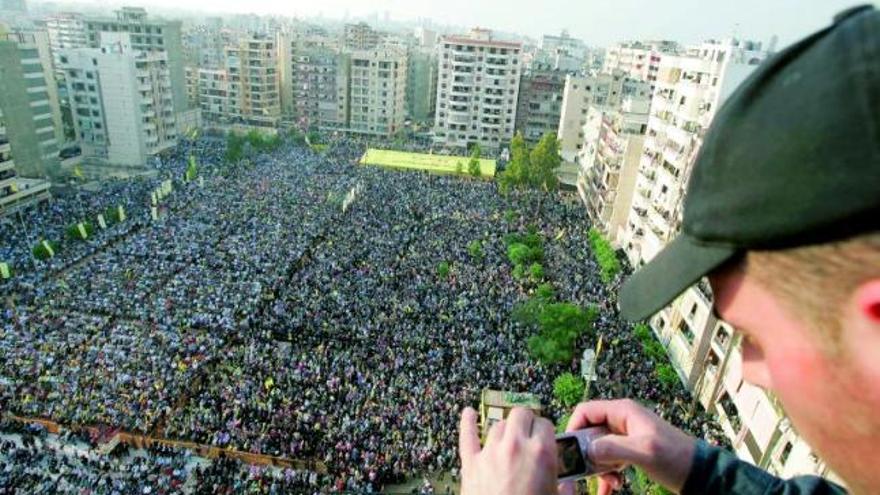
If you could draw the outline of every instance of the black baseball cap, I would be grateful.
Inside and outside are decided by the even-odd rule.
[[[773,250],[834,241],[880,229],[880,29],[880,12],[867,4],[839,13],[831,26],[808,37],[769,58],[739,86],[720,109],[707,132],[693,168],[685,198],[681,233],[645,266],[636,272],[622,287],[620,295],[621,316],[633,321],[645,319],[663,308],[694,283],[728,261],[749,250]]]

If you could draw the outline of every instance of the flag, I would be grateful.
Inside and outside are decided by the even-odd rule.
[[[151,206],[151,217],[155,222],[158,218],[158,211],[157,207],[153,206],[152,208]]]
[[[185,174],[185,178],[186,182],[194,180],[197,176],[197,164],[194,156],[190,155],[189,159],[189,163]]]
[[[50,257],[54,257],[55,253],[51,246],[47,241],[44,240],[40,243],[49,255]]]
[[[98,224],[99,225],[101,229],[106,229],[107,227],[103,214],[98,214],[97,218]]]
[[[151,201],[154,206],[158,203],[158,196],[156,192],[154,190],[151,195]]]
[[[561,239],[565,235],[566,231],[565,229],[561,229],[558,233],[555,239],[557,241]]]
[[[274,385],[274,379],[271,377],[267,377],[264,382],[264,386],[266,390],[270,390]]]
[[[79,233],[82,239],[84,240],[88,237],[87,232],[83,223],[81,222],[77,224],[77,230]]]
[[[12,182],[10,185],[10,189],[12,193],[16,193],[20,191],[19,190],[16,182]]]
[[[124,221],[126,217],[124,207],[120,205],[117,208],[119,222]]]
[[[79,164],[78,164],[74,166],[73,172],[74,176],[80,179],[84,179],[84,175],[81,168]]]
[[[5,279],[9,279],[11,276],[10,269],[8,264],[4,262],[0,262],[0,278]]]
[[[204,179],[201,175],[199,178],[199,187],[204,187]]]

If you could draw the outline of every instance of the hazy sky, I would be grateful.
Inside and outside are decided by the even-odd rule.
[[[622,39],[645,38],[669,38],[685,42],[694,42],[710,37],[722,38],[733,34],[758,41],[766,41],[775,33],[783,46],[828,24],[835,13],[845,8],[862,3],[857,0],[506,0],[446,0],[442,1],[406,0],[218,0],[128,0],[125,4],[178,8],[206,12],[276,14],[306,16],[322,14],[326,17],[342,18],[347,13],[352,16],[363,16],[378,12],[381,18],[387,10],[393,20],[430,18],[442,23],[466,26],[476,25],[538,37],[545,33],[557,33],[563,28],[592,45],[606,45]]]

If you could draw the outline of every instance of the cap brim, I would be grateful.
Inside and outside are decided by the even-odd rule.
[[[647,318],[659,311],[701,278],[736,255],[737,249],[732,247],[702,244],[684,235],[680,235],[663,249],[657,256],[631,276],[622,286],[619,299],[621,314],[628,321],[639,321]]]

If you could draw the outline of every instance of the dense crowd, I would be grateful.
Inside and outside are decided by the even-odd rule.
[[[107,186],[124,197],[133,217],[47,264],[26,279],[6,286],[15,296],[0,326],[0,407],[18,414],[51,418],[65,424],[109,425],[131,431],[275,456],[320,461],[328,467],[328,476],[307,472],[231,471],[223,460],[196,474],[205,493],[239,493],[246,487],[260,493],[283,493],[293,485],[305,489],[370,492],[384,485],[456,468],[457,418],[463,405],[477,405],[482,388],[532,392],[551,405],[553,377],[564,371],[578,371],[577,365],[544,367],[529,356],[524,345],[530,330],[511,321],[510,310],[529,296],[530,286],[513,278],[502,238],[534,225],[546,242],[546,275],[561,300],[599,307],[597,330],[608,344],[600,359],[594,396],[632,396],[654,404],[658,412],[695,434],[714,440],[717,431],[700,415],[685,418],[660,385],[629,326],[618,320],[613,292],[602,283],[588,247],[585,211],[573,198],[539,192],[500,194],[494,182],[352,166],[365,149],[363,143],[337,139],[323,155],[292,144],[235,166],[222,164],[218,141],[202,140],[184,145],[167,159],[167,171],[178,175],[190,152],[200,157],[205,184],[175,182],[176,191],[163,202],[159,221],[149,219],[149,193],[162,177]],[[28,220],[67,203],[57,201],[27,213]],[[21,254],[27,243],[9,242],[0,255]],[[472,257],[467,245],[479,240],[484,254]],[[342,199],[354,189],[358,196],[343,212]],[[64,226],[50,219],[32,228],[52,232],[46,225]],[[546,411],[555,419],[564,412],[552,404]],[[451,266],[448,276],[437,273],[440,262]],[[98,207],[99,199],[70,199]]]

